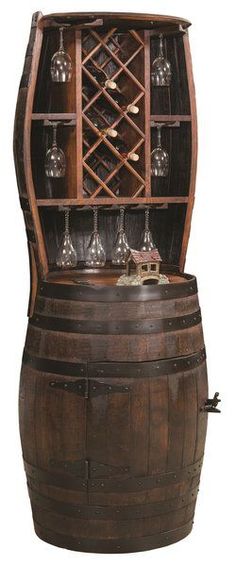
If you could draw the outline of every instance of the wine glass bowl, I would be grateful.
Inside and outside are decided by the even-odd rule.
[[[157,147],[152,151],[151,156],[151,174],[152,176],[161,177],[165,177],[168,175],[169,165],[169,157],[167,151],[162,148]]]
[[[161,142],[161,125],[157,125],[157,144],[156,148],[152,150],[151,157],[151,176],[156,177],[164,177],[168,176],[169,170],[169,155],[167,151],[162,147]]]
[[[60,43],[58,51],[54,54],[51,60],[51,69],[50,67],[51,74],[51,78],[53,82],[59,82],[61,83],[70,82],[72,75],[72,63],[70,55],[65,51],[63,39],[63,28],[59,28],[60,36]]]
[[[159,51],[157,56],[154,60],[152,64],[151,78],[151,82],[154,87],[161,87],[170,86],[171,82],[171,64],[164,55],[163,46],[163,36],[160,34]]]
[[[77,266],[77,253],[73,245],[70,233],[69,226],[69,210],[65,210],[65,227],[58,250],[56,261],[57,266],[62,269],[68,269]]]
[[[98,229],[98,211],[96,207],[94,207],[93,210],[94,217],[93,218],[94,225],[93,230],[87,250],[86,266],[96,268],[104,266],[106,261],[106,256],[105,252]]]
[[[117,265],[125,265],[129,254],[129,250],[130,250],[125,232],[124,225],[124,207],[120,207],[120,211],[119,228],[116,238],[112,256],[112,264]]]
[[[145,211],[145,227],[142,235],[140,247],[140,250],[145,252],[153,250],[156,247],[153,241],[153,239],[151,231],[149,225],[149,214],[150,212],[148,207]]]
[[[66,168],[66,160],[65,155],[62,149],[57,146],[57,138],[56,140],[57,132],[57,123],[53,123],[53,140],[51,148],[47,150],[45,158],[45,173],[47,177],[60,178],[65,176]]]

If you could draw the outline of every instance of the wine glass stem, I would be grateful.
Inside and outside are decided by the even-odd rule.
[[[161,127],[158,127],[157,130],[157,146],[160,147],[161,147]]]
[[[65,213],[65,231],[68,235],[69,231],[69,210],[66,210]]]
[[[159,37],[160,38],[159,47],[159,57],[163,57],[164,56],[163,49],[163,36],[161,33]]]
[[[149,230],[149,209],[145,210],[145,229],[146,231]]]
[[[60,34],[60,42],[59,49],[60,51],[64,51],[64,47],[63,32],[63,28],[62,26],[59,30]]]
[[[94,232],[97,232],[98,230],[98,212],[97,208],[94,208],[93,213],[94,211]]]
[[[57,145],[57,124],[53,124],[53,144],[52,142],[53,147],[56,147]]]
[[[120,225],[119,227],[120,231],[124,231],[124,207],[120,207]]]

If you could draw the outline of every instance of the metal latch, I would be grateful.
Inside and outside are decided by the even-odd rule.
[[[217,398],[219,397],[219,392],[216,392],[213,398],[211,399],[207,399],[204,406],[202,408],[201,406],[201,411],[210,412],[219,413],[222,412],[218,409],[217,408],[218,403],[221,402],[221,399]]]

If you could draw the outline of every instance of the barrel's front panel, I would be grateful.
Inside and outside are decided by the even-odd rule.
[[[46,540],[71,548],[86,550],[117,552],[157,547],[178,540],[191,530],[202,462],[206,428],[206,413],[200,411],[207,396],[207,377],[204,355],[186,359],[192,366],[189,370],[150,377],[150,365],[148,375],[131,377],[127,374],[118,378],[111,372],[109,377],[88,377],[85,389],[79,391],[78,386],[84,387],[85,383],[71,376],[44,372],[32,367],[32,358],[26,358],[22,368],[20,402],[21,435],[30,495],[36,531]]]

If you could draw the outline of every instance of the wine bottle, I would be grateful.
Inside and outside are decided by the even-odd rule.
[[[97,115],[95,111],[89,109],[87,112],[88,117],[94,125],[100,132],[102,134],[104,134],[112,138],[113,138],[117,137],[118,133],[114,128],[110,128],[106,123],[101,117]]]
[[[89,62],[85,65],[87,69],[100,85],[113,90],[117,88],[116,82],[108,78],[106,74],[103,70],[98,68],[90,62]]]
[[[113,99],[118,105],[121,109],[126,110],[128,111],[126,112],[133,114],[138,114],[139,112],[139,107],[133,104],[129,104],[124,94],[116,90],[117,91],[113,91],[108,88],[107,91]]]
[[[128,147],[122,138],[119,136],[112,140],[112,144],[115,148],[121,155],[123,157],[129,159],[127,160],[135,161],[135,162],[139,160],[139,155],[136,153],[128,150]]]
[[[109,94],[121,109],[125,110],[129,113],[134,114],[138,114],[139,112],[139,107],[133,104],[128,104],[128,102],[126,98],[123,93],[122,93],[117,90],[113,90],[107,87],[107,91]],[[94,92],[92,88],[88,85],[87,84],[82,87],[82,91],[88,100],[91,96],[93,96]]]

